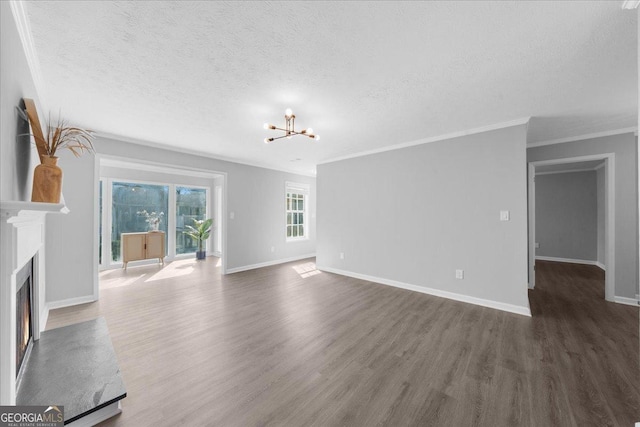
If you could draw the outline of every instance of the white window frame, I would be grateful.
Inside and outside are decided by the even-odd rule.
[[[285,200],[284,209],[284,231],[285,241],[288,242],[304,241],[309,240],[310,231],[309,222],[309,202],[310,186],[306,184],[291,182],[285,182],[284,202]],[[303,195],[303,210],[301,211],[296,210],[296,212],[303,212],[303,224],[304,235],[302,236],[291,237],[287,236],[287,232],[288,228],[287,219],[288,214],[294,211],[287,209],[288,194],[293,193]]]

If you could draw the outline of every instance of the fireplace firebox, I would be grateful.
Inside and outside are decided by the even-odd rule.
[[[26,357],[32,341],[33,334],[32,315],[33,259],[31,259],[16,275],[17,292],[16,293],[16,377],[20,376],[20,369]]]

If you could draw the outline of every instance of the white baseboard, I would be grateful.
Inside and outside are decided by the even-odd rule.
[[[47,302],[48,310],[51,310],[71,306],[93,302],[97,300],[93,295],[89,295],[85,296],[62,300]]]
[[[228,268],[226,273],[229,274],[260,268],[280,264],[314,257],[316,256],[315,252],[310,254],[307,254],[298,256],[281,259],[269,261],[261,263],[232,268]]]
[[[571,263],[577,264],[592,265],[600,267],[604,270],[604,266],[596,261],[576,259],[563,258],[557,257],[539,256],[535,256],[535,259],[538,260],[558,262]]]
[[[626,297],[614,296],[614,302],[621,304],[633,306],[638,307],[640,304],[640,300],[637,295],[636,298],[628,298]]]
[[[531,317],[531,312],[529,306],[520,306],[488,300],[427,287],[419,286],[388,279],[381,278],[343,270],[327,267],[317,266],[317,269],[323,271],[373,282],[426,294],[481,306],[513,313],[525,316]]]

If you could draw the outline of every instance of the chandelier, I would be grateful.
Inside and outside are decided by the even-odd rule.
[[[301,135],[306,136],[315,140],[319,140],[320,139],[319,135],[315,135],[312,128],[304,129],[300,131],[295,131],[294,124],[295,126],[295,116],[290,108],[287,108],[285,112],[285,128],[280,128],[275,126],[268,123],[264,123],[264,129],[278,130],[286,133],[280,137],[265,138],[264,141],[267,144],[274,141],[278,139],[286,138],[290,139],[293,135]]]

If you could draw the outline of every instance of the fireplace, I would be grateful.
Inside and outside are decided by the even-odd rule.
[[[16,283],[17,287],[16,298],[16,378],[20,377],[20,369],[28,355],[33,336],[32,315],[32,311],[33,303],[32,299],[33,275],[33,257],[16,275]]]
[[[45,303],[45,215],[52,213],[65,213],[69,210],[62,204],[36,203],[21,201],[0,201],[0,271],[0,405],[16,405],[17,387],[20,383],[30,359],[30,340],[34,345],[40,338],[40,334],[46,324],[48,309]],[[22,367],[22,376],[18,367]]]

